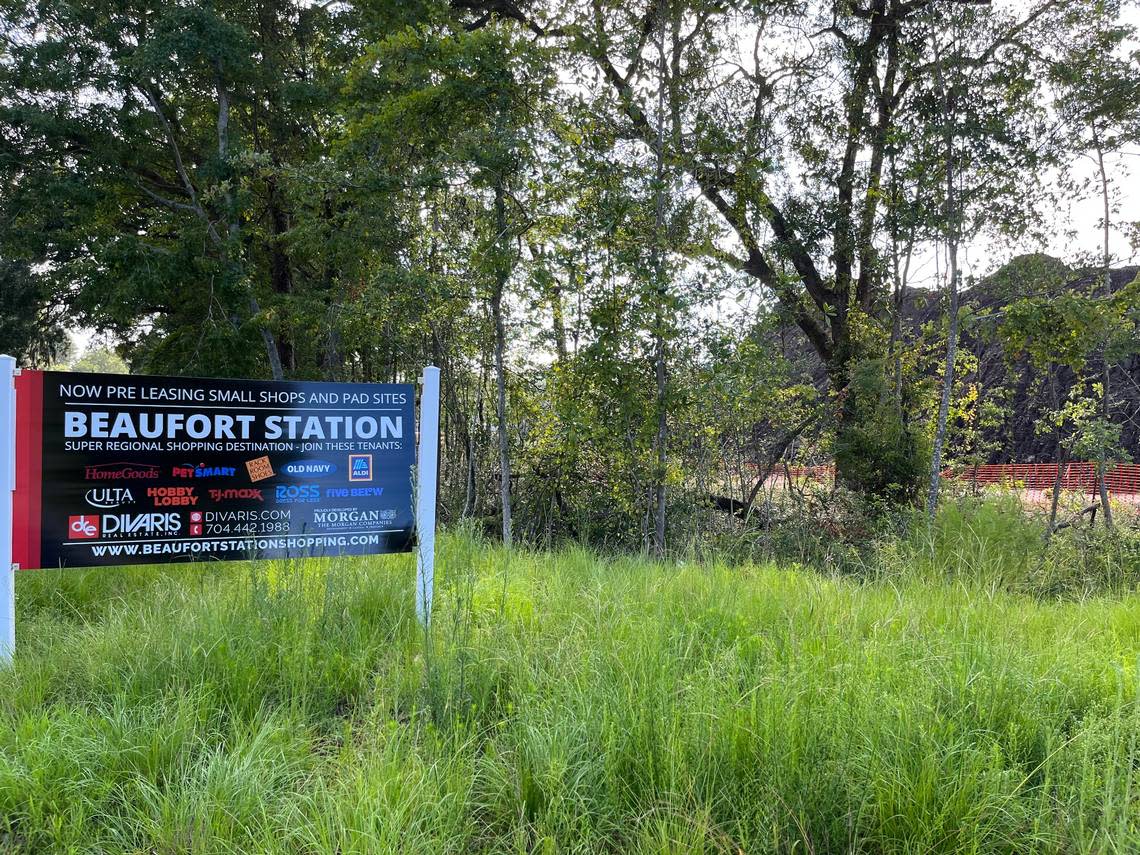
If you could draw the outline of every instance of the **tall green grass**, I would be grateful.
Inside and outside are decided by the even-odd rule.
[[[19,648],[15,669],[0,676],[0,852],[559,852],[728,853],[1131,852],[1140,850],[1139,596],[1043,601],[949,575],[891,573],[866,583],[769,566],[661,565],[633,559],[602,560],[583,550],[509,554],[463,534],[441,537],[436,609],[430,636],[415,623],[409,557],[151,570],[100,570],[21,574]]]

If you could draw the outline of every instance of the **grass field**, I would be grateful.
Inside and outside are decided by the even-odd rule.
[[[658,565],[632,559],[603,560],[584,551],[507,554],[464,535],[442,537],[436,614],[430,640],[414,622],[410,557],[272,564],[26,573],[18,578],[20,652],[13,671],[0,675],[0,852],[525,852],[924,853],[1140,852],[1140,706],[1137,702],[1140,595],[1035,600],[985,583],[896,574],[864,582],[774,566]]]

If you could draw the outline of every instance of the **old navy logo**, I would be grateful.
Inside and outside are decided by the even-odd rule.
[[[213,466],[184,464],[172,468],[173,477],[187,478],[232,477],[235,472],[235,467]]]
[[[283,473],[290,476],[303,477],[321,477],[335,473],[337,469],[336,465],[327,461],[312,459],[314,460],[299,460],[286,463],[282,468]]]
[[[133,503],[135,498],[129,488],[115,487],[105,487],[103,488],[93,488],[85,493],[85,500],[90,506],[102,509],[110,509]]]

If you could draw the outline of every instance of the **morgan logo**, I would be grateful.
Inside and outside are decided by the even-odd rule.
[[[351,482],[368,482],[372,481],[372,454],[350,454],[348,458],[349,468],[349,476],[348,480]]]
[[[111,509],[134,503],[134,496],[129,488],[117,487],[101,487],[88,490],[84,497],[87,504],[93,507],[103,509]]]
[[[336,508],[332,511],[320,510],[312,512],[312,521],[327,527],[328,524],[347,523],[355,524],[361,522],[381,522],[382,518],[380,511],[361,511],[354,507]]]
[[[90,465],[85,467],[85,480],[144,480],[157,479],[159,475],[159,467],[154,465],[118,462],[114,463]]]
[[[72,540],[97,539],[100,534],[100,517],[96,515],[79,515],[77,516],[69,516],[68,525],[68,534]]]

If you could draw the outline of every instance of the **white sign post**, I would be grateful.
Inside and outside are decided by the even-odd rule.
[[[15,601],[13,555],[13,493],[15,489],[16,408],[15,391],[16,360],[12,357],[3,354],[0,358],[0,667],[10,665],[15,648]]]
[[[415,603],[417,618],[425,627],[430,625],[433,595],[437,488],[438,470],[440,394],[440,368],[428,365],[424,370],[422,382],[416,499],[416,512],[417,566]]]

